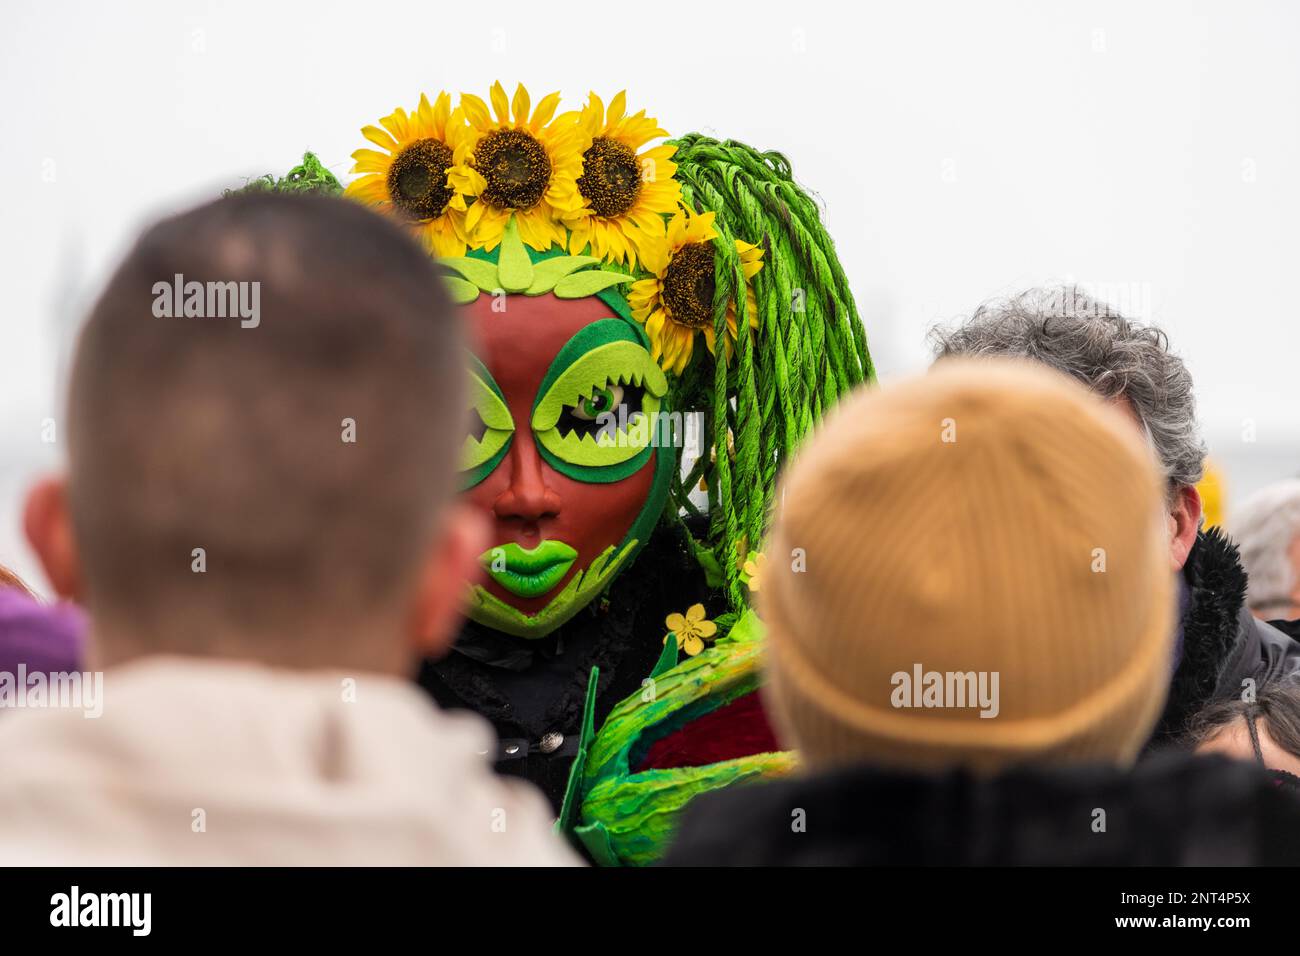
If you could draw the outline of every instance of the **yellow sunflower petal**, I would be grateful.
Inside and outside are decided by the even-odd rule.
[[[418,127],[418,131],[420,138],[441,136],[441,132],[436,121],[433,108],[426,94],[422,93],[413,118]]]
[[[479,222],[488,208],[484,202],[476,202],[468,208],[466,220],[466,229],[472,234],[476,232]]]
[[[674,251],[684,243],[686,224],[684,211],[678,209],[669,222],[667,228],[667,241],[669,249]]]
[[[432,112],[434,125],[438,135],[445,136],[451,117],[450,95],[445,91],[441,91],[435,101]]]
[[[515,212],[520,237],[526,245],[540,252],[548,251],[556,240],[554,224],[548,210],[540,204],[527,212]]]
[[[480,131],[489,130],[493,124],[486,103],[477,95],[461,93],[460,106],[467,119],[474,128]]]
[[[500,243],[511,214],[511,210],[502,210],[496,209],[483,202],[476,202],[471,207],[467,219],[467,228],[472,228],[472,241],[475,246],[491,251]],[[468,220],[480,206],[482,211],[475,227],[469,227]]]
[[[693,355],[694,331],[672,322],[666,322],[661,333],[664,349],[663,360],[660,366],[678,375],[682,373]]]
[[[662,309],[657,309],[649,317],[645,324],[647,335],[654,341],[659,341],[664,325],[667,320],[666,312]]]
[[[667,131],[662,129],[654,119],[645,117],[643,111],[635,117],[624,120],[614,132],[614,138],[628,146],[634,150],[638,150],[648,142],[656,138],[668,135]]]
[[[675,365],[679,351],[678,343],[680,328],[670,322],[666,321],[654,341],[657,345],[658,353],[657,359],[662,369],[666,371],[671,371]]]
[[[606,113],[606,128],[611,127],[617,124],[619,120],[623,117],[626,107],[626,91],[624,90],[615,95],[611,101],[608,109]]]
[[[555,115],[555,109],[560,105],[560,96],[557,91],[542,97],[542,101],[533,112],[533,118],[528,123],[528,128],[534,133],[550,122]]]
[[[353,181],[345,189],[345,195],[369,203],[374,204],[388,199],[385,177],[377,174],[370,174]]]
[[[356,173],[386,173],[391,165],[393,158],[391,154],[363,148],[353,152],[352,156],[354,163],[351,172]]]
[[[627,294],[629,305],[633,309],[650,306],[658,299],[660,292],[660,282],[654,278],[648,278],[633,283]]]
[[[595,92],[591,91],[587,102],[580,114],[580,121],[593,135],[603,129],[604,107],[603,100]]]
[[[380,119],[380,123],[393,137],[399,145],[410,139],[409,122],[406,111],[399,106],[393,113]]]
[[[508,126],[510,122],[508,99],[500,81],[496,81],[491,88],[490,97],[492,105],[498,124],[502,126]]]
[[[642,264],[646,271],[658,277],[662,277],[666,270],[669,260],[669,243],[666,237],[652,236],[646,236],[639,244],[639,253]]]
[[[524,85],[520,83],[517,88],[512,101],[512,107],[515,126],[527,126],[529,118],[530,106],[530,98]]]
[[[397,141],[388,133],[384,130],[374,126],[369,125],[362,128],[361,133],[363,137],[391,153],[397,151],[398,147]]]
[[[436,257],[451,258],[463,256],[466,250],[466,244],[463,238],[459,236],[449,217],[444,216],[419,226],[417,230],[420,238],[430,253]]]

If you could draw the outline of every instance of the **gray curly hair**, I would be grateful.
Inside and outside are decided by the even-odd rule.
[[[1160,329],[1133,321],[1074,286],[1031,289],[1013,297],[985,303],[967,320],[951,328],[934,327],[929,337],[936,359],[960,356],[1012,355],[1029,358],[1069,374],[1106,399],[1125,398],[1143,426],[1169,480],[1174,485],[1195,485],[1203,475],[1206,450],[1197,425],[1191,376],[1181,358],[1169,351],[1167,336]]]
[[[1275,612],[1277,617],[1286,616],[1296,584],[1296,574],[1290,558],[1290,551],[1300,533],[1300,479],[1291,479],[1267,486],[1251,496],[1240,505],[1228,528],[1239,545],[1242,562],[1248,577],[1247,605],[1256,612]]]

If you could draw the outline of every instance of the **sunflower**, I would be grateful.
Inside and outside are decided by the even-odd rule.
[[[441,92],[432,106],[424,94],[412,115],[400,107],[379,122],[383,128],[368,125],[361,130],[363,136],[386,152],[362,148],[351,154],[355,162],[352,172],[367,174],[350,183],[345,194],[382,209],[398,213],[409,222],[432,254],[443,257],[462,257],[466,250],[467,232],[465,222],[467,207],[464,194],[448,178],[456,150],[469,132],[460,110],[451,111],[449,94]]]
[[[482,98],[462,93],[460,105],[470,125],[466,139],[455,152],[455,166],[448,181],[467,195],[477,198],[467,212],[466,225],[472,246],[492,250],[499,244],[511,215],[515,216],[522,240],[535,250],[544,252],[554,244],[565,246],[566,234],[559,217],[580,208],[582,201],[575,182],[581,171],[583,151],[591,144],[570,116],[552,120],[561,97],[557,92],[544,97],[530,114],[530,96],[521,83],[509,102],[499,81],[489,91],[495,121]]]
[[[715,286],[714,241],[719,235],[713,225],[715,213],[693,214],[681,208],[668,223],[666,241],[657,248],[647,245],[643,252],[643,265],[653,276],[633,284],[628,297],[633,317],[644,325],[652,344],[652,356],[665,370],[681,375],[692,357],[696,333],[703,332],[709,352],[716,354],[713,302]],[[745,279],[748,325],[752,330],[758,327],[756,298],[750,280],[763,266],[763,250],[757,246],[735,239]],[[737,335],[735,300],[727,305],[725,347],[726,357],[730,360]]]
[[[607,109],[594,91],[575,121],[590,143],[583,155],[583,170],[575,182],[584,205],[563,218],[570,232],[569,253],[580,254],[589,244],[591,254],[635,269],[640,245],[664,238],[664,216],[674,212],[680,197],[680,186],[673,178],[677,166],[670,161],[677,147],[662,145],[637,153],[649,140],[669,135],[642,111],[630,116],[626,115],[626,92],[618,92]]]

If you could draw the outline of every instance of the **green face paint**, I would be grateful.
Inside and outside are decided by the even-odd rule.
[[[527,598],[539,597],[558,584],[578,556],[578,552],[566,543],[556,540],[543,540],[534,549],[526,550],[513,541],[488,550],[480,558],[489,575],[503,588],[513,594]]]

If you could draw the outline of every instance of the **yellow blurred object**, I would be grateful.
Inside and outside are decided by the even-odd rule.
[[[1223,472],[1212,460],[1207,460],[1203,478],[1196,486],[1202,501],[1204,521],[1203,527],[1207,529],[1216,526],[1221,526],[1226,516],[1224,512],[1225,497],[1225,484]]]

